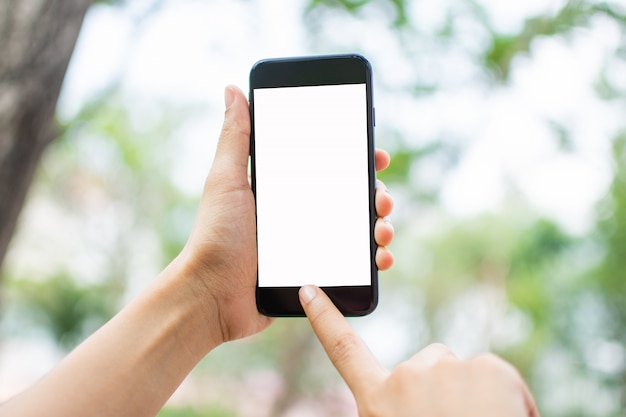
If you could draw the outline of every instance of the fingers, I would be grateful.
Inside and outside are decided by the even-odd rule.
[[[478,356],[470,360],[482,368],[480,369],[485,373],[490,370],[495,373],[501,374],[506,379],[513,382],[516,387],[522,394],[524,406],[527,411],[528,417],[540,417],[540,414],[533,396],[528,386],[519,372],[515,367],[497,355],[491,353],[487,353]]]
[[[394,260],[393,254],[385,247],[379,246],[376,252],[376,258],[375,258],[377,266],[380,271],[384,271],[389,269],[393,266]]]
[[[220,136],[212,169],[217,171],[224,170],[231,173],[234,172],[241,176],[241,180],[247,182],[247,173],[250,139],[250,117],[248,103],[244,94],[240,89],[232,85],[228,85],[225,90],[225,116],[222,129]]]
[[[524,402],[527,408],[529,417],[541,417],[540,413],[533,396],[525,381],[521,381],[522,386],[522,390],[524,398]]]
[[[379,246],[385,246],[390,245],[392,241],[394,236],[394,230],[393,226],[390,221],[386,218],[379,218],[376,223],[374,232],[374,236],[376,241]]]
[[[376,171],[380,171],[385,169],[389,166],[390,162],[390,154],[385,151],[380,149],[376,149],[375,152],[375,161]]]
[[[375,205],[378,218],[375,228],[375,237],[376,241],[379,246],[385,246],[390,244],[393,238],[394,232],[393,226],[387,217],[391,214],[393,207],[393,200],[382,181],[377,180],[375,199]]]
[[[409,360],[416,365],[423,367],[431,367],[443,360],[450,359],[457,359],[457,356],[446,346],[440,343],[434,343],[429,345],[420,351]]]
[[[389,193],[384,183],[380,180],[376,180],[375,201],[376,211],[378,217],[382,217],[389,216],[393,209],[393,199]]]
[[[353,330],[347,321],[322,290],[314,286],[305,286],[300,289],[300,301],[313,329],[330,359],[357,398],[366,391],[368,386],[381,382],[389,374],[373,356],[366,345]]]
[[[378,218],[375,226],[374,235],[378,248],[376,254],[376,263],[379,270],[383,271],[388,269],[393,265],[394,259],[392,253],[385,247],[392,242],[394,235],[394,229],[392,224],[388,217],[391,213],[393,208],[393,200],[386,187],[382,181],[377,180],[376,188],[375,203]]]

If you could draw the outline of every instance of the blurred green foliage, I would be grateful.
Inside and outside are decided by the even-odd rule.
[[[587,27],[594,18],[599,15],[607,15],[616,20],[626,24],[626,15],[616,10],[611,3],[599,3],[576,0],[569,1],[553,16],[538,16],[526,20],[521,31],[513,35],[502,34],[492,31],[492,41],[490,47],[486,52],[483,58],[487,68],[492,70],[497,79],[504,81],[508,80],[512,60],[521,54],[528,53],[533,40],[542,37],[566,34],[571,31]]]
[[[105,322],[115,313],[116,299],[119,294],[119,289],[112,288],[106,284],[101,285],[78,284],[70,275],[62,273],[48,278],[42,281],[21,280],[16,282],[14,290],[20,295],[18,301],[23,307],[25,316],[30,316],[33,322],[51,332],[53,337],[64,349],[71,349],[87,335],[92,333]]]
[[[446,214],[439,199],[440,185],[464,154],[463,138],[435,138],[414,142],[393,127],[378,126],[377,140],[391,150],[393,164],[380,175],[400,202],[394,222],[397,235],[393,247],[397,260],[395,268],[381,276],[382,298],[381,314],[390,329],[392,322],[408,334],[407,356],[431,341],[446,341],[470,353],[492,349],[512,362],[530,382],[546,417],[596,415],[621,416],[626,405],[626,148],[626,132],[613,139],[613,179],[608,195],[599,203],[595,229],[581,236],[568,233],[557,221],[538,214],[512,186],[502,211],[460,218]],[[90,249],[104,253],[108,272],[100,282],[86,284],[66,270],[54,271],[43,277],[13,276],[8,281],[32,319],[48,329],[66,350],[110,316],[121,305],[122,292],[132,271],[134,237],[145,233],[158,249],[154,261],[160,267],[179,253],[192,223],[198,198],[184,195],[172,180],[172,135],[194,108],[173,108],[162,103],[149,107],[154,116],[139,130],[133,121],[132,110],[119,91],[113,90],[91,102],[62,129],[63,134],[52,146],[38,178],[39,188],[74,216],[90,219],[95,210],[83,190],[99,189],[98,203],[113,208],[123,226],[112,233],[111,244]],[[470,79],[482,92],[508,88],[518,58],[528,58],[535,44],[546,38],[567,39],[598,21],[611,21],[620,28],[621,44],[626,37],[626,11],[617,3],[607,1],[569,0],[552,12],[529,17],[513,32],[498,31],[484,6],[474,0],[457,0],[446,6],[446,15],[440,26],[429,31],[415,23],[412,9],[420,1],[396,0],[310,0],[302,16],[312,49],[324,49],[327,39],[320,33],[327,16],[342,17],[347,23],[376,17],[392,31],[394,44],[414,67],[414,76],[401,87],[383,79],[379,88],[425,100],[446,88],[453,89],[458,85],[443,85],[438,73],[428,78],[422,61],[438,55],[444,62],[451,46],[462,48],[465,33],[458,26],[458,20],[471,21],[474,32],[487,34],[481,45],[464,51],[480,69],[480,75]],[[299,402],[318,401],[329,416],[342,384],[304,320],[279,320],[261,335],[218,348],[197,367],[197,378],[218,378],[217,391],[234,382],[241,392],[263,391],[272,415],[284,415]],[[219,406],[165,407],[159,416],[236,416],[236,400],[225,398]],[[595,82],[598,97],[624,106],[626,92],[607,75],[608,61]],[[562,153],[577,153],[570,126],[546,119]],[[430,162],[438,167],[435,179],[425,177],[418,168]],[[599,406],[598,393],[608,393],[607,405]],[[597,360],[602,350],[611,354],[607,363]],[[614,59],[622,63],[626,60],[625,47]],[[253,376],[263,381],[255,386]]]
[[[166,236],[157,241],[162,245],[164,263],[180,252],[187,238],[187,230],[181,230],[180,217],[181,211],[187,218],[195,214],[198,197],[190,198],[184,195],[173,182],[172,173],[173,168],[172,137],[185,119],[193,115],[195,111],[193,107],[177,108],[164,103],[134,103],[140,108],[131,114],[129,107],[133,101],[122,96],[117,86],[113,86],[106,94],[87,104],[80,113],[62,128],[63,134],[57,144],[67,148],[58,152],[74,154],[74,163],[81,165],[103,181],[112,198],[131,204],[134,225],[154,228],[154,221],[158,222],[157,229]],[[152,122],[144,123],[133,120],[141,112],[146,113]],[[107,166],[91,165],[104,158]],[[184,226],[191,226],[188,218]]]
[[[348,11],[349,12],[355,14],[359,13],[360,9],[373,3],[378,3],[384,6],[389,6],[394,12],[393,26],[398,27],[406,25],[409,21],[407,13],[407,1],[403,0],[323,0],[311,0],[309,6],[309,10],[322,6],[327,7],[331,7]]]
[[[159,417],[236,417],[236,414],[229,410],[217,407],[215,407],[204,409],[200,409],[192,407],[180,407],[166,406],[156,415]]]
[[[615,175],[610,189],[610,193],[602,203],[601,215],[598,221],[598,238],[603,244],[605,252],[603,258],[593,275],[592,285],[601,295],[608,311],[606,327],[607,337],[617,342],[622,346],[626,346],[626,201],[626,133],[623,133],[613,141],[613,161],[615,169]],[[626,365],[621,372],[607,376],[608,383],[617,387],[621,392],[621,404],[626,408]]]
[[[161,268],[181,251],[197,207],[197,197],[188,197],[173,184],[170,139],[181,122],[182,115],[193,114],[193,109],[176,109],[170,106],[151,104],[154,120],[147,128],[139,128],[119,91],[114,88],[107,93],[88,104],[70,121],[60,127],[61,134],[47,151],[36,181],[37,194],[56,203],[65,226],[78,233],[67,233],[64,240],[69,243],[69,247],[86,245],[103,260],[106,268],[79,273],[66,269],[73,254],[61,251],[55,254],[61,265],[46,272],[21,272],[14,275],[8,272],[7,281],[17,306],[35,321],[50,330],[55,341],[64,349],[69,350],[110,318],[121,306],[126,286],[133,277],[132,266],[137,256],[148,256]],[[154,229],[159,231],[158,237],[149,240],[146,251],[152,255],[144,255],[141,246],[146,244],[145,239],[155,237]]]

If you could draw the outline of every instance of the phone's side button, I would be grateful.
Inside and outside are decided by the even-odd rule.
[[[373,126],[376,126],[375,108],[372,108],[373,113],[372,114]]]

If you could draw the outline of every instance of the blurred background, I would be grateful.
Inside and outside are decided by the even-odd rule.
[[[82,1],[89,4],[65,77],[55,110],[54,139],[40,157],[0,273],[0,402],[31,384],[132,298],[179,252],[188,236],[221,126],[224,87],[232,82],[247,91],[249,68],[261,58],[356,51],[366,56],[374,67],[377,146],[392,153],[392,166],[380,175],[394,196],[395,267],[381,274],[380,305],[373,315],[351,321],[379,359],[390,368],[432,341],[444,342],[464,358],[490,349],[513,363],[530,383],[544,417],[626,416],[626,0],[532,0],[509,2],[494,0],[182,0]],[[204,359],[172,397],[159,416],[357,416],[353,400],[303,319],[281,319],[260,335],[221,346]],[[43,2],[3,2],[2,7],[42,7]],[[4,187],[0,200],[14,199],[13,189]]]

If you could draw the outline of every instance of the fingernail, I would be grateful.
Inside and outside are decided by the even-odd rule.
[[[228,85],[225,89],[225,93],[224,97],[225,103],[225,108],[227,109],[231,106],[234,101],[235,96],[234,91]]]
[[[316,296],[317,295],[317,291],[315,287],[308,285],[301,287],[299,294],[301,299],[303,303],[307,304],[313,300]]]

